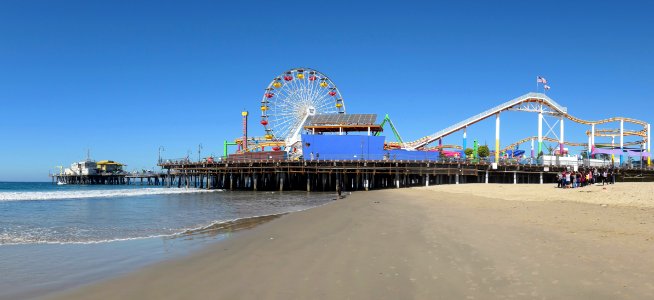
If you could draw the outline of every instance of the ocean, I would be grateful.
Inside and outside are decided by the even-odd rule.
[[[268,216],[303,210],[330,202],[336,198],[332,193],[281,192],[255,192],[169,188],[146,186],[66,185],[60,186],[49,183],[0,183],[0,299],[33,297],[119,275],[156,262],[188,254],[208,244],[217,242],[229,236],[231,231],[215,230],[233,222],[258,216]]]

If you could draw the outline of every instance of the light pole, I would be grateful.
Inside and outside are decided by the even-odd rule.
[[[160,146],[158,150],[158,162],[160,165],[162,161],[161,158],[161,152],[166,150],[165,149],[163,146]]]
[[[198,147],[198,162],[200,162],[201,158],[201,150],[203,149],[202,144],[199,144]]]

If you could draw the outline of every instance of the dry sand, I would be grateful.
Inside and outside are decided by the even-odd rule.
[[[556,184],[545,184],[541,185],[533,184],[480,184],[446,185],[431,186],[429,189],[443,192],[464,194],[509,200],[530,201],[569,201],[586,203],[625,206],[654,207],[654,184],[650,183],[619,183],[610,185],[596,185],[572,189],[563,189],[555,188]]]
[[[58,295],[59,299],[511,299],[654,299],[654,209],[651,204],[654,184],[620,184],[606,189],[591,186],[589,196],[577,190],[555,190],[551,186],[467,185],[360,192],[330,204],[306,211],[290,214],[239,234],[188,257],[155,265],[128,275]],[[593,200],[601,195],[610,195],[601,200]],[[517,199],[521,201],[504,200],[499,198]]]

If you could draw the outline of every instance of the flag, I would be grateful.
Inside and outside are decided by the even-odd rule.
[[[547,84],[547,80],[543,77],[539,76],[537,78],[537,83]]]
[[[546,84],[545,83],[543,87],[544,89],[545,90],[550,90],[550,86]]]

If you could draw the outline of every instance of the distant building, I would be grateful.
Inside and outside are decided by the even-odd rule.
[[[103,160],[98,162],[97,161],[97,166],[98,172],[103,173],[118,173],[123,172],[123,166],[126,166],[125,165],[118,162],[113,161],[109,160]]]
[[[72,163],[70,167],[71,168],[66,168],[64,172],[67,175],[96,175],[97,173],[97,164],[94,160],[86,159],[88,160]]]
[[[111,173],[110,174],[122,173],[124,164],[110,160],[96,161],[89,159],[83,161],[72,163],[70,167],[65,169],[64,172],[65,175],[72,175],[76,176],[85,175],[95,175]]]

